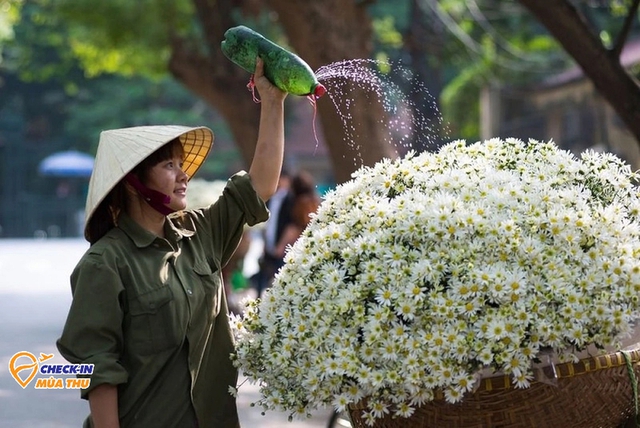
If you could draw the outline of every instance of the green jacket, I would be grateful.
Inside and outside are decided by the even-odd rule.
[[[268,219],[268,211],[244,172],[231,177],[220,199],[208,208],[171,214],[165,225],[165,240],[146,231],[125,214],[120,216],[118,225],[88,249],[71,275],[73,299],[62,334],[57,343],[59,351],[69,362],[95,364],[90,387],[81,392],[85,400],[92,388],[104,383],[118,386],[119,416],[122,428],[167,427],[231,428],[239,426],[235,398],[228,393],[229,386],[236,386],[237,372],[228,358],[234,344],[227,317],[227,304],[220,272],[235,250],[242,236],[244,224],[253,225]],[[92,427],[90,416],[84,426]]]

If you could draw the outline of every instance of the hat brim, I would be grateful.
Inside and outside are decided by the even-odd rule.
[[[182,134],[178,137],[183,147],[184,152],[183,169],[190,179],[195,175],[206,159],[210,151],[213,144],[214,136],[213,132],[209,128],[203,127],[195,128]]]

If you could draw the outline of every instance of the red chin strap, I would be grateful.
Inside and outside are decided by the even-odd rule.
[[[165,204],[170,204],[170,196],[147,187],[132,173],[128,173],[125,177],[126,182],[136,189],[149,205],[157,211],[166,216],[176,211]]]

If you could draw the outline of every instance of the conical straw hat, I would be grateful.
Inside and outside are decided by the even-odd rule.
[[[213,144],[214,134],[209,128],[166,125],[162,126],[144,126],[102,131],[92,173],[90,180],[85,210],[85,230],[90,219],[97,207],[122,178],[152,153],[168,142],[178,137],[184,148],[184,162],[183,169],[190,179],[201,166],[208,154]]]

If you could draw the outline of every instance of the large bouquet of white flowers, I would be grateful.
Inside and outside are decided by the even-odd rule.
[[[585,152],[580,159],[548,142],[494,139],[469,145],[462,141],[450,143],[436,153],[410,154],[399,161],[386,160],[355,173],[353,179],[329,193],[309,227],[290,250],[270,292],[260,301],[250,302],[243,317],[232,319],[237,345],[233,360],[249,379],[260,383],[264,409],[289,410],[295,416],[330,403],[340,410],[367,397],[365,420],[370,424],[387,413],[409,417],[417,406],[433,399],[435,390],[443,391],[448,402],[457,402],[475,387],[480,372],[488,369],[508,374],[517,387],[526,388],[532,379],[532,364],[545,348],[569,359],[586,346],[614,346],[630,332],[639,313],[640,271],[640,200],[631,168],[614,155]]]

